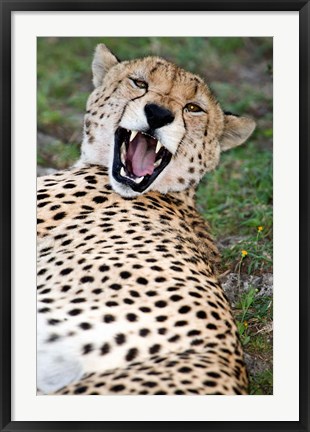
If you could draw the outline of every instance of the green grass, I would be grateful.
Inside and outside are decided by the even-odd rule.
[[[267,149],[258,149],[254,142],[249,143],[223,155],[220,165],[215,172],[207,175],[203,180],[197,193],[199,209],[211,224],[214,235],[218,239],[234,236],[238,236],[239,240],[223,251],[223,271],[227,268],[234,268],[239,262],[242,250],[246,250],[247,254],[242,263],[242,270],[250,274],[272,270],[272,225],[273,221],[272,202],[273,193],[272,188],[272,153]],[[258,227],[262,227],[262,231],[258,231]]]
[[[92,90],[91,61],[96,44],[103,42],[121,59],[131,59],[142,56],[159,55],[205,78],[225,111],[253,116],[257,123],[257,129],[245,145],[223,154],[220,165],[216,171],[205,176],[197,193],[199,210],[211,224],[215,238],[224,245],[220,273],[233,272],[243,275],[259,275],[272,271],[272,134],[272,38],[189,38],[179,37],[173,38],[151,37],[127,38],[79,38],[37,38],[37,108],[38,130],[45,135],[52,137],[53,142],[39,146],[37,154],[38,164],[59,169],[72,165],[78,158],[82,126],[82,118],[88,96]],[[263,361],[264,369],[250,375],[250,394],[272,394],[272,334],[270,330],[272,321],[272,298],[260,295],[250,288],[248,292],[240,293],[233,313],[237,323],[241,340],[247,353]],[[258,227],[264,228],[258,232]]]
[[[263,371],[254,376],[250,376],[250,394],[253,395],[265,395],[272,394],[273,386],[273,372],[272,368]]]

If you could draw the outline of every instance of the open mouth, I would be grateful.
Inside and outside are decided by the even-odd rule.
[[[112,170],[113,177],[119,182],[129,186],[136,192],[142,192],[150,186],[156,178],[170,162],[172,155],[156,138],[146,132],[138,131],[132,131],[119,127],[116,131],[115,135],[114,158]]]

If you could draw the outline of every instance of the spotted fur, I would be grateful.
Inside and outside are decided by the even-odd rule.
[[[207,225],[195,208],[195,187],[204,173],[218,165],[220,151],[245,140],[254,128],[253,120],[224,114],[207,87],[200,78],[158,58],[149,58],[121,63],[101,44],[95,54],[93,68],[95,89],[88,100],[81,157],[76,167],[38,179],[38,389],[44,393],[67,394],[246,394],[247,379],[242,350],[229,304],[216,276],[215,267],[219,257]],[[160,126],[151,132],[172,155],[169,163],[141,194],[113,177],[113,148],[117,128],[142,131],[149,128],[145,105],[152,103],[170,112],[169,124]],[[133,86],[132,79],[147,82],[147,89]],[[189,112],[186,107],[191,103],[198,105],[203,111]]]

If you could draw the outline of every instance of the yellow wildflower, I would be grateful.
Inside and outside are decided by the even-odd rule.
[[[249,253],[245,250],[242,250],[241,253],[242,257],[244,257]]]
[[[248,322],[246,321],[243,322],[245,328],[249,327],[248,326]]]
[[[258,232],[261,232],[263,230],[263,226],[258,226],[258,229],[257,227]]]

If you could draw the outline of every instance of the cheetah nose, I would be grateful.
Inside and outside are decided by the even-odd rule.
[[[163,107],[156,104],[150,103],[152,104],[147,104],[144,109],[148,123],[151,129],[156,129],[169,124],[174,120],[174,116],[171,111]]]

